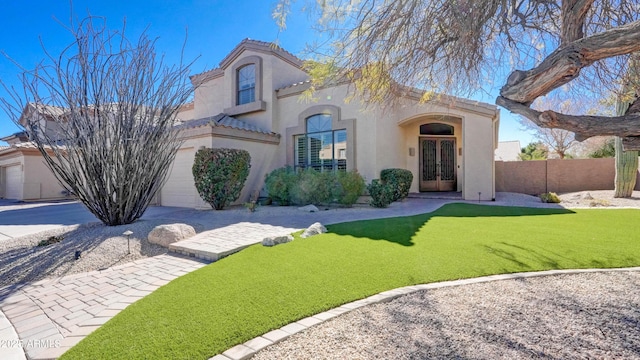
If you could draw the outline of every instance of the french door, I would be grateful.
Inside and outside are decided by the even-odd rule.
[[[440,137],[436,138],[420,137],[420,191],[456,191],[456,177],[457,173],[456,164],[456,138],[446,138]]]

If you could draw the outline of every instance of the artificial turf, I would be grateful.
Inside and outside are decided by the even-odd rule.
[[[403,286],[494,274],[551,269],[628,267],[640,265],[640,234],[635,226],[640,220],[640,210],[585,210],[543,209],[456,204],[450,204],[432,213],[415,216],[352,222],[328,226],[329,233],[269,248],[256,245],[177,279],[130,306],[63,355],[62,359],[206,359],[233,346],[294,321],[385,290]]]

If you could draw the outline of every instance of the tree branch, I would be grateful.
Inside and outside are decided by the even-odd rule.
[[[549,110],[542,112],[532,109],[528,106],[500,96],[496,100],[496,104],[505,108],[512,112],[526,117],[541,127],[564,129],[575,133],[575,137],[577,141],[582,141],[590,137],[605,135],[612,135],[626,137],[640,136],[640,114],[629,114],[622,116],[613,117],[580,115],[576,116],[559,113]]]
[[[500,94],[503,97],[519,103],[529,105],[532,101],[569,82],[578,76],[581,69],[590,65],[599,60],[640,51],[640,20],[630,24],[611,29],[591,36],[574,41],[558,49],[551,54],[537,67],[527,71],[516,70],[508,77],[507,82],[501,89]]]

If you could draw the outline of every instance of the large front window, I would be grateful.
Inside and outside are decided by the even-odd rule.
[[[249,64],[237,70],[237,105],[241,105],[254,102],[256,100],[255,97],[256,79],[255,64]]]
[[[345,129],[336,130],[332,130],[332,116],[327,114],[317,114],[306,119],[306,129],[307,133],[295,136],[295,168],[312,168],[318,171],[346,170],[347,134]]]

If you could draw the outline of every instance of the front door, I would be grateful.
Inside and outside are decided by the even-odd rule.
[[[420,138],[420,191],[456,191],[456,147],[455,138]]]

